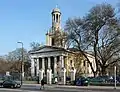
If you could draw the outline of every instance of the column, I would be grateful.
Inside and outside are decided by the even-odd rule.
[[[60,17],[60,13],[59,15],[59,24],[61,20]]]
[[[61,83],[65,85],[66,83],[66,70],[67,69],[63,68],[61,70]]]
[[[56,22],[56,13],[55,15],[55,24]]]
[[[60,57],[59,60],[59,65],[60,69],[64,68],[62,67],[63,65],[62,61],[63,63],[62,56],[58,56]]]
[[[42,61],[42,68],[44,71],[45,67],[45,58],[43,56]]]
[[[36,61],[36,67],[37,77],[39,73],[39,58],[37,58]]]
[[[57,57],[54,57],[54,74],[56,77],[57,73]]]
[[[32,57],[31,62],[31,75],[33,78],[34,74],[34,69],[35,71],[34,63],[34,59]]]
[[[48,57],[48,68],[51,69],[51,64],[50,57]]]
[[[66,82],[66,70],[64,66],[64,56],[60,56],[61,66],[61,72],[60,77],[61,75],[61,80],[62,84],[64,84],[65,86]]]
[[[35,74],[33,75],[37,76],[37,58],[35,58],[34,61],[34,65],[35,69],[34,67],[34,72]]]
[[[68,65],[69,57],[68,59],[68,54],[67,52],[67,56],[66,59],[67,57],[66,66],[66,71],[67,69],[66,73],[68,77],[69,76],[69,72],[68,69],[69,69]]]
[[[53,26],[54,19],[54,15],[52,15],[52,24]]]
[[[51,61],[49,56],[48,58],[48,63],[47,76],[47,84],[51,84],[52,82],[52,74],[51,65]]]
[[[76,70],[75,68],[72,68],[70,72],[71,78],[71,82],[75,80]]]
[[[64,68],[64,56],[60,56],[61,66],[61,68]]]
[[[41,81],[44,77],[45,69],[45,63],[44,65],[45,61],[45,59],[46,58],[42,57],[42,67],[39,71],[39,83],[41,83]]]

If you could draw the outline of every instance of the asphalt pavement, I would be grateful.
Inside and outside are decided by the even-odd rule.
[[[45,89],[44,90],[40,90],[40,85],[36,84],[25,84],[20,88],[13,89],[9,88],[0,88],[0,92],[120,92],[120,87],[117,87],[117,89],[114,89],[114,87],[110,87],[96,86],[89,86],[85,87],[81,86],[73,86],[59,85],[45,85]]]

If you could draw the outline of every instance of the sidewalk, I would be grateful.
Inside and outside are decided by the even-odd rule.
[[[45,85],[46,87],[51,88],[63,88],[76,89],[112,89],[116,88],[113,86],[79,86],[65,85],[57,85],[54,84],[50,85]],[[40,84],[22,84],[25,85],[29,85],[40,86]],[[116,89],[119,89],[120,91],[120,86],[117,86]]]
[[[115,87],[111,86],[74,86],[62,85],[57,85],[56,88],[69,88],[82,89],[115,89]],[[116,89],[120,89],[120,85],[119,87],[116,87]]]

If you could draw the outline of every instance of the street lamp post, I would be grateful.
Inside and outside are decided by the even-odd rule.
[[[114,67],[114,81],[115,79],[114,89],[116,89],[116,64]]]
[[[21,66],[21,86],[23,83],[24,72],[24,68],[23,55],[23,42],[16,42],[19,43],[22,45],[22,52],[21,50],[22,54],[21,52],[22,57]]]

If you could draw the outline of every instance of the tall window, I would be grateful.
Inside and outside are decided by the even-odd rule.
[[[60,21],[60,14],[59,16],[59,23]]]
[[[55,20],[55,14],[53,15],[54,17],[54,22]]]
[[[53,37],[52,40],[52,45],[55,45],[55,41]]]
[[[58,22],[58,14],[56,14],[56,22]]]
[[[86,61],[84,61],[83,64],[83,66],[86,66]]]
[[[70,60],[70,64],[72,67],[72,60]]]

